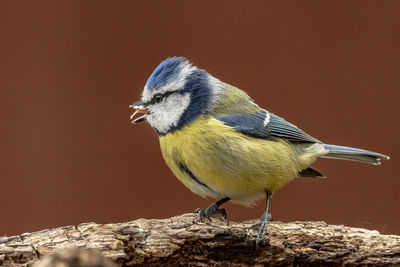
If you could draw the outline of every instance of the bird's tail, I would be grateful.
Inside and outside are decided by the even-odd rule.
[[[382,158],[386,160],[390,159],[390,157],[382,154],[366,150],[349,147],[333,145],[324,144],[324,148],[329,152],[322,157],[331,158],[349,160],[367,163],[375,165],[379,165]]]

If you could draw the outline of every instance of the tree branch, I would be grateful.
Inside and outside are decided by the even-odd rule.
[[[388,235],[382,235],[377,232],[364,229],[347,227],[340,225],[329,225],[323,222],[295,222],[291,223],[271,222],[269,226],[266,244],[256,249],[255,245],[256,231],[248,229],[254,221],[241,223],[231,222],[228,226],[224,220],[215,219],[210,223],[200,223],[196,215],[190,214],[186,214],[166,219],[141,219],[126,223],[106,224],[85,223],[77,226],[67,226],[9,237],[0,237],[0,266],[26,266],[36,261],[43,256],[68,248],[74,247],[99,249],[102,254],[121,265],[134,265],[138,264],[151,265],[170,264],[179,265],[207,265],[214,264],[218,265],[237,264],[245,265],[264,264],[287,265],[373,265],[400,264],[400,236]]]

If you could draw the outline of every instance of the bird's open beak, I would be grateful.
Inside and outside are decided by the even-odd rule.
[[[134,113],[130,116],[131,122],[132,124],[143,121],[145,119],[149,112],[147,108],[144,106],[142,101],[140,100],[139,100],[128,107],[135,109]],[[140,116],[135,119],[134,118],[136,114],[143,114],[145,115]]]

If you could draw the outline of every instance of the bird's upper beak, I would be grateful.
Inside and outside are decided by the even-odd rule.
[[[130,105],[129,107],[135,109],[134,113],[130,116],[131,121],[133,124],[139,122],[143,121],[147,116],[149,112],[147,108],[146,108],[141,100],[138,101]],[[140,116],[135,119],[134,118],[136,114],[145,114],[141,116]]]

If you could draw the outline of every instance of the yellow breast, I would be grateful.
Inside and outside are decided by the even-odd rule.
[[[211,117],[203,117],[194,121],[180,130],[175,131],[159,138],[162,154],[167,164],[180,181],[191,190],[199,195],[217,198],[229,197],[234,201],[244,204],[249,203],[264,195],[266,190],[273,192],[296,176],[298,172],[307,167],[314,161],[316,157],[307,157],[307,161],[300,155],[298,150],[289,143],[283,140],[274,141],[255,138],[238,133],[232,128]]]

